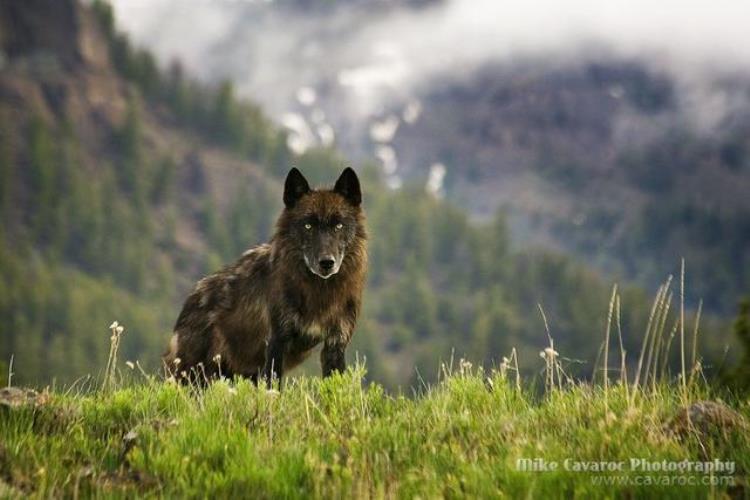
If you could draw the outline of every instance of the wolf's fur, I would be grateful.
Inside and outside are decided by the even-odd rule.
[[[249,249],[234,263],[199,281],[187,299],[177,320],[169,347],[163,359],[169,372],[179,378],[199,379],[238,375],[257,380],[258,375],[265,375],[270,383],[272,376],[281,379],[282,374],[300,363],[322,342],[321,360],[323,376],[345,369],[345,350],[353,334],[360,309],[367,262],[365,218],[362,208],[359,182],[353,170],[346,168],[333,189],[311,190],[301,173],[293,168],[286,179],[284,197],[285,207],[279,218],[271,242]]]

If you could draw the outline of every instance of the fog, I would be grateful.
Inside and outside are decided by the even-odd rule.
[[[208,77],[218,64],[204,58],[210,54],[222,58],[235,52],[234,44],[254,42],[254,46],[244,48],[269,62],[263,66],[288,64],[282,56],[312,59],[321,55],[334,62],[343,60],[380,61],[380,65],[371,66],[367,79],[383,84],[413,83],[440,71],[454,71],[491,60],[541,53],[570,54],[592,47],[605,47],[621,54],[655,56],[666,66],[708,70],[746,68],[750,60],[750,32],[746,29],[750,15],[750,3],[726,0],[709,2],[666,0],[659,2],[636,0],[625,2],[604,2],[593,0],[522,2],[502,2],[495,0],[450,0],[419,9],[383,7],[391,2],[369,2],[374,7],[343,7],[329,13],[309,15],[300,10],[275,9],[271,2],[227,0],[114,0],[119,22],[136,40],[154,48],[163,59],[182,58],[196,72]],[[317,46],[310,46],[310,35],[337,35]],[[250,72],[252,79],[264,80],[268,75]],[[331,53],[318,54],[323,46]],[[294,53],[302,46],[304,54]]]
[[[588,58],[616,57],[641,59],[653,69],[674,76],[680,107],[680,118],[700,130],[710,130],[732,110],[747,105],[747,91],[716,84],[727,76],[750,71],[750,3],[726,0],[709,2],[668,0],[657,2],[639,0],[608,2],[593,0],[522,2],[503,2],[496,0],[439,0],[417,8],[390,1],[342,2],[336,7],[309,13],[301,8],[263,0],[113,0],[119,24],[136,42],[152,49],[163,64],[179,58],[191,73],[205,80],[232,79],[240,93],[261,103],[270,114],[295,133],[291,145],[301,151],[312,142],[331,143],[334,139],[346,150],[347,137],[370,137],[377,146],[378,138],[394,126],[392,117],[384,116],[398,102],[404,122],[420,107],[418,90],[440,80],[468,78],[474,69],[486,64],[540,61],[547,65],[562,65]],[[373,151],[384,163],[395,162],[387,148],[377,147]],[[347,127],[362,128],[341,133],[341,114],[346,116]]]

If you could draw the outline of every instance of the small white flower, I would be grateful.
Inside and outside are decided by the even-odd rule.
[[[221,360],[221,356],[220,354],[216,354],[212,359],[216,364],[220,364]]]
[[[178,357],[176,357],[173,361],[173,363],[177,366],[181,363],[181,359]]]
[[[553,359],[558,356],[559,356],[559,353],[550,347],[545,348],[541,353],[540,351],[540,357],[545,358]]]
[[[109,329],[116,329],[119,325],[120,324],[116,321],[112,321],[114,322],[109,326]]]
[[[124,327],[120,325],[118,325],[115,329],[115,330],[118,335],[122,334],[124,330]]]
[[[125,365],[126,364],[131,370],[134,370],[135,368],[135,364],[131,361],[126,361]]]

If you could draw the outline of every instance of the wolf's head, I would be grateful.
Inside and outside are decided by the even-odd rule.
[[[301,258],[309,271],[322,279],[328,279],[337,274],[340,270],[348,252],[365,238],[362,216],[361,202],[362,198],[359,180],[353,169],[346,168],[336,182],[334,188],[317,190],[311,189],[306,179],[297,168],[292,168],[286,179],[283,198],[285,209],[280,220],[278,236],[283,237],[285,244],[294,247],[294,254]]]

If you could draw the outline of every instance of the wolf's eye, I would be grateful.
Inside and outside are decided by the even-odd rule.
[[[339,224],[336,224],[335,228],[336,230],[340,230],[343,229],[343,224],[341,223],[337,223]]]
[[[304,226],[306,230],[308,230],[312,229],[312,225],[310,223],[306,223]]]

